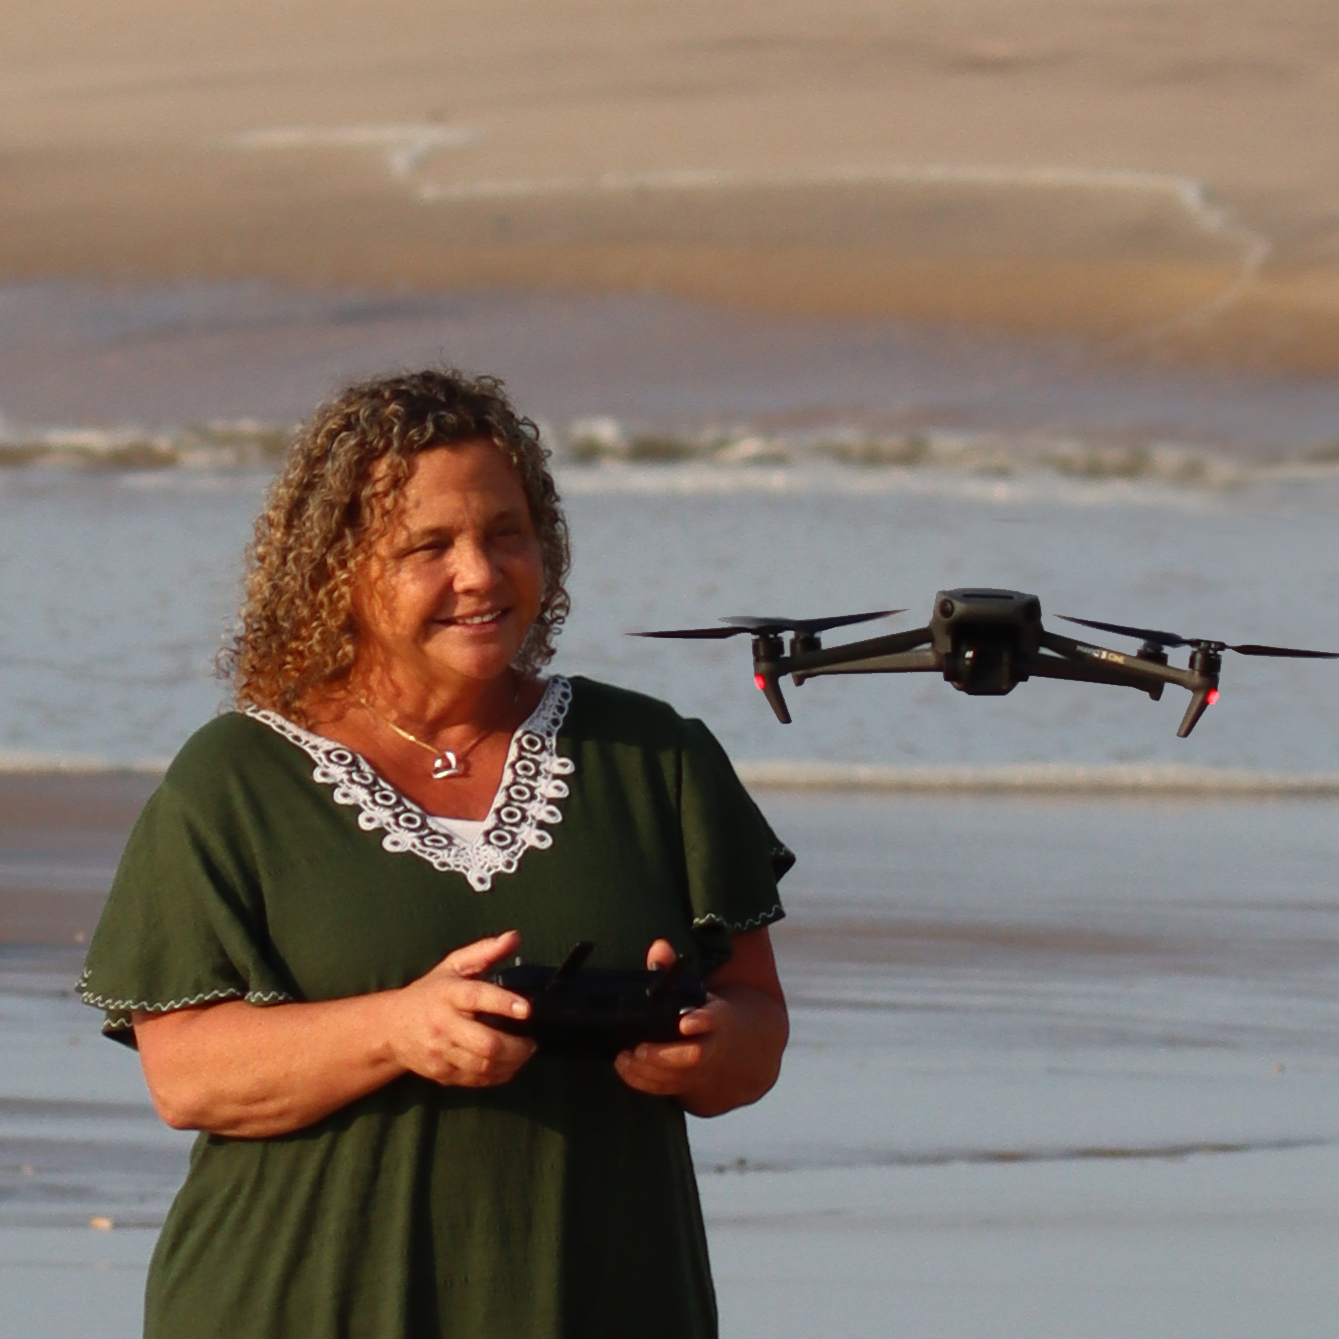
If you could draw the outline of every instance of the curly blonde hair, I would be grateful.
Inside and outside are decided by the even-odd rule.
[[[350,674],[359,648],[352,594],[374,545],[389,525],[395,501],[421,451],[483,438],[492,441],[518,471],[541,546],[544,578],[541,607],[514,664],[523,674],[532,675],[552,658],[555,638],[571,607],[565,584],[571,565],[568,528],[536,424],[518,415],[495,377],[471,377],[454,370],[427,370],[354,384],[324,406],[302,427],[256,521],[238,627],[220,655],[219,667],[239,703],[272,709],[303,724],[310,724],[305,709],[315,695],[337,690]]]

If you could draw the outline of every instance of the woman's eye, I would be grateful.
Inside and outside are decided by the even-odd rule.
[[[417,546],[411,550],[408,556],[421,561],[429,561],[439,558],[450,551],[451,544],[446,541],[434,541]]]

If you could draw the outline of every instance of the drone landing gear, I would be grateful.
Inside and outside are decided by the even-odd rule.
[[[780,687],[778,674],[773,665],[784,657],[784,647],[781,637],[773,635],[764,635],[753,638],[753,655],[755,670],[754,683],[764,694],[778,720],[783,724],[790,724],[792,719]],[[818,645],[818,638],[812,635],[809,640]]]

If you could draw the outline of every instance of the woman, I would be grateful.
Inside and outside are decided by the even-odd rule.
[[[352,387],[304,428],[258,522],[241,628],[228,658],[239,705],[189,740],[135,828],[90,951],[81,994],[107,1014],[106,1031],[138,1048],[154,1103],[169,1125],[202,1131],[150,1268],[145,1327],[150,1339],[474,1336],[710,1336],[716,1315],[682,1112],[711,1116],[757,1099],[775,1082],[788,1026],[765,927],[781,915],[775,881],[793,859],[775,839],[705,727],[650,699],[581,679],[539,678],[568,607],[566,527],[534,425],[516,416],[495,381],[424,372]],[[687,951],[709,982],[709,1003],[681,1020],[681,1041],[640,1046],[608,1061],[536,1054],[532,1042],[485,1026],[479,1013],[527,1016],[526,1001],[477,977],[522,950],[531,962],[556,962],[581,938],[596,941],[592,966],[658,966]]]

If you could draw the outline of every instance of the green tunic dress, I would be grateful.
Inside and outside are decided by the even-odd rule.
[[[641,966],[650,941],[663,936],[706,972],[729,958],[729,936],[780,918],[776,881],[794,859],[776,839],[705,726],[649,698],[581,679],[552,679],[536,712],[515,734],[497,800],[477,841],[463,841],[380,778],[357,754],[268,712],[228,713],[201,729],[184,747],[134,829],[89,954],[80,994],[106,1013],[105,1031],[133,1045],[130,1015],[238,998],[260,1005],[351,996],[405,985],[462,944],[517,927],[528,961],[556,962],[581,938],[596,941],[593,966]],[[714,1297],[683,1112],[675,1102],[630,1091],[605,1061],[536,1055],[508,1085],[469,1091],[406,1076],[297,1133],[257,1141],[201,1134],[150,1266],[146,1339],[420,1339],[430,1336],[692,1339],[717,1333]]]

